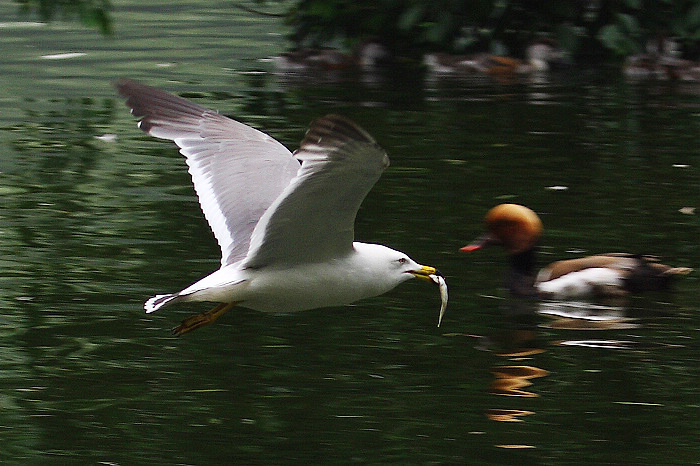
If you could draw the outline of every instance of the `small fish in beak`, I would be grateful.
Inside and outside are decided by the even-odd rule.
[[[448,301],[448,289],[444,275],[438,273],[429,275],[430,279],[439,286],[441,301],[441,306],[440,310],[438,323],[438,327],[440,327],[442,319],[446,310],[447,305]]]
[[[418,270],[409,272],[414,276],[422,280],[431,282],[439,286],[441,301],[441,306],[439,316],[438,326],[439,328],[447,306],[448,298],[448,288],[444,276],[438,270],[433,267],[427,266],[419,266],[422,267]]]

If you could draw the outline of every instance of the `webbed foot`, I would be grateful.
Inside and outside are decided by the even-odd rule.
[[[172,333],[177,336],[179,336],[197,329],[213,322],[230,309],[236,303],[221,303],[209,311],[191,316],[185,319],[176,327],[172,329]]]

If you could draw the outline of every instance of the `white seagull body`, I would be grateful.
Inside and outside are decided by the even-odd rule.
[[[293,154],[280,143],[266,134],[197,104],[155,88],[125,79],[114,84],[139,121],[139,127],[152,136],[175,141],[185,157],[201,207],[221,248],[221,269],[176,293],[155,296],[144,303],[147,314],[175,302],[210,301],[222,303],[211,311],[188,318],[174,331],[179,335],[213,321],[234,305],[270,312],[286,312],[341,305],[385,293],[404,281],[416,277],[440,284],[442,303],[440,320],[447,302],[447,289],[444,279],[434,268],[417,264],[405,254],[381,245],[354,242],[354,220],[361,203],[389,163],[388,157],[367,132],[343,117],[331,114],[312,123],[298,150]]]

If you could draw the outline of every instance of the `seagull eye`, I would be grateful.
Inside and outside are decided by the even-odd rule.
[[[409,261],[405,258],[401,258],[396,261],[401,265],[403,265],[407,263]]]

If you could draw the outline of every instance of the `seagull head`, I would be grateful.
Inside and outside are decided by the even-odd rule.
[[[443,275],[434,267],[419,264],[404,253],[379,244],[354,243],[355,256],[363,265],[354,270],[363,270],[364,279],[367,286],[371,283],[377,287],[376,294],[380,294],[390,290],[399,284],[411,278],[417,278],[435,284],[440,288],[440,292],[442,304],[440,312],[440,322],[444,313],[447,302],[447,286]]]
[[[357,243],[353,245],[357,255],[366,263],[361,269],[368,275],[373,275],[375,280],[386,281],[391,282],[391,288],[407,280],[415,277],[430,282],[435,282],[431,276],[443,276],[435,267],[419,264],[404,253],[379,244]]]

